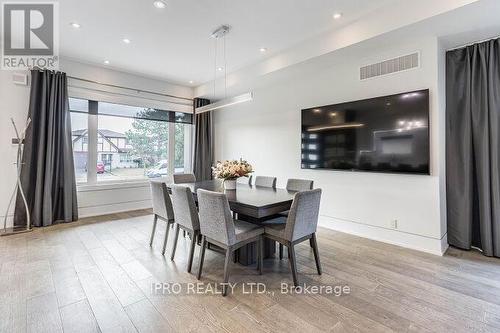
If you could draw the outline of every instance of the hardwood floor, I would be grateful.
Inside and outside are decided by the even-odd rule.
[[[267,259],[264,264],[264,275],[258,276],[255,266],[245,267],[236,264],[232,266],[231,283],[239,283],[233,293],[224,298],[219,295],[169,295],[152,291],[156,283],[179,282],[184,289],[188,283],[197,283],[195,275],[185,272],[190,240],[180,236],[175,261],[170,260],[173,231],[169,240],[165,257],[160,255],[165,225],[159,222],[153,248],[148,245],[152,216],[148,211],[136,211],[86,219],[73,223],[38,229],[31,233],[0,238],[0,332],[106,332],[110,331],[147,332],[250,332],[317,331],[342,332],[500,332],[500,260],[483,256],[477,253],[450,249],[443,258],[324,229],[318,230],[318,242],[324,274],[317,276],[313,253],[307,242],[296,247],[300,282],[310,285],[349,286],[351,293],[338,296],[329,294],[293,295],[280,293],[280,282],[292,283],[287,260]],[[207,249],[201,283],[213,283],[222,280],[224,255]],[[266,293],[243,294],[242,282],[266,283]],[[197,272],[199,246],[197,246],[192,271]]]

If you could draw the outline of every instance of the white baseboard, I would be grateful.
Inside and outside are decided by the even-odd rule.
[[[116,203],[96,206],[86,207],[79,207],[78,212],[79,218],[91,217],[96,216],[118,213],[135,210],[147,209],[152,207],[151,200],[147,200],[130,202],[120,203]],[[13,227],[13,215],[9,215],[7,218],[7,228]],[[0,229],[3,228],[3,224],[4,216],[0,216]]]
[[[366,238],[416,250],[441,256],[446,252],[448,246],[446,234],[440,239],[423,236],[369,225],[342,220],[322,215],[319,219],[319,226],[338,231],[347,233]]]
[[[115,203],[103,205],[86,207],[79,207],[78,211],[79,213],[79,218],[82,218],[96,216],[110,214],[123,212],[142,209],[147,209],[152,207],[151,200],[146,200],[136,201],[120,203]]]

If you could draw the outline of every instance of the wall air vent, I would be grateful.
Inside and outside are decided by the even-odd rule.
[[[365,80],[371,78],[390,74],[411,69],[419,67],[419,63],[420,59],[419,52],[416,52],[411,54],[402,56],[377,63],[364,66],[360,68],[360,80]]]

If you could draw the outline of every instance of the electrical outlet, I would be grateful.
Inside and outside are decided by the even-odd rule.
[[[398,229],[398,221],[399,220],[395,219],[391,221],[391,228],[396,229]]]

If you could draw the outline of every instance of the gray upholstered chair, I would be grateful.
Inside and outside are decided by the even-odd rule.
[[[152,246],[155,234],[158,219],[164,220],[167,224],[162,251],[163,256],[164,255],[166,247],[169,231],[169,226],[174,224],[174,214],[170,197],[165,183],[158,181],[151,181],[151,186],[152,202],[154,218],[152,231],[150,239],[150,246]]]
[[[301,191],[312,190],[313,188],[314,181],[310,180],[302,179],[288,179],[287,183],[286,188],[289,191],[294,191],[299,192]]]
[[[176,227],[171,257],[171,260],[174,260],[179,233],[181,228],[191,236],[191,241],[187,268],[187,272],[191,272],[192,265],[196,241],[200,232],[200,228],[198,212],[191,190],[187,187],[179,185],[173,185],[171,189],[172,204],[175,217]]]
[[[251,185],[252,183],[252,176],[251,174],[248,178],[246,177],[241,177],[237,179],[237,183],[244,184],[246,184]]]
[[[256,176],[255,179],[255,186],[266,187],[272,188],[276,188],[276,177],[262,176]]]
[[[310,180],[300,179],[288,179],[287,182],[286,189],[289,191],[299,192],[302,191],[311,190],[313,189],[314,181]],[[279,243],[279,256],[281,260],[283,257],[283,245]],[[285,211],[279,214],[287,217],[289,213],[289,211]],[[313,247],[312,240],[311,238],[310,242],[310,246]]]
[[[231,213],[228,201],[226,195],[222,193],[208,191],[199,189],[197,193],[202,240],[197,279],[200,279],[203,265],[205,250],[207,242],[225,249],[225,257],[223,287],[223,296],[227,296],[227,285],[229,278],[229,268],[234,251],[247,244],[257,242],[258,254],[258,262],[257,267],[260,274],[262,273],[263,261],[263,242],[262,235],[264,232],[264,228],[250,223],[233,219]]]
[[[321,275],[321,267],[315,232],[316,234],[321,196],[321,189],[316,189],[296,193],[285,224],[271,224],[265,226],[265,237],[272,239],[287,247],[294,285],[298,286],[298,282],[296,260],[294,246],[306,240],[311,239],[318,274]]]
[[[184,173],[182,174],[174,174],[173,176],[174,184],[195,183],[193,182],[196,182],[196,178],[194,174]]]

